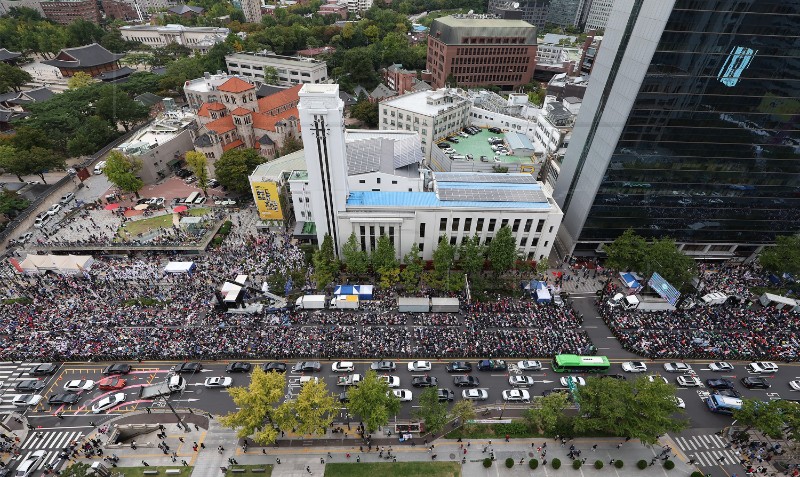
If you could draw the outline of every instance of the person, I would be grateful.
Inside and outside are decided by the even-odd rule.
[[[277,464],[281,464],[280,458],[278,457],[276,457],[276,462]]]
[[[306,470],[308,474],[313,474],[310,468],[310,466],[308,466],[307,465]]]

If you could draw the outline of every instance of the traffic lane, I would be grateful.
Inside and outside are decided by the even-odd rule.
[[[246,387],[250,385],[252,368],[251,372],[233,373],[226,372],[228,361],[204,362],[202,371],[195,373],[185,373],[180,375],[187,381],[186,389],[182,392],[171,395],[169,402],[177,409],[190,407],[212,413],[214,415],[224,415],[236,411],[236,406],[230,396],[227,389],[221,388],[205,388],[205,379],[212,377],[228,377],[232,379],[232,386]],[[252,367],[259,366],[264,362],[254,362],[248,361]]]

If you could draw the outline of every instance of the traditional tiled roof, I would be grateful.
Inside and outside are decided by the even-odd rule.
[[[262,145],[267,146],[275,145],[274,141],[266,134],[265,134],[258,139],[258,143]]]
[[[66,48],[61,50],[55,59],[42,61],[42,63],[51,66],[70,69],[87,68],[115,62],[125,56],[124,54],[117,54],[113,53],[96,43],[74,48]]]
[[[244,145],[243,141],[239,139],[227,144],[222,147],[223,151],[228,151],[228,150],[237,148]]]
[[[219,91],[233,93],[240,93],[251,89],[255,89],[254,85],[247,82],[236,77],[232,77],[217,88]]]
[[[135,97],[134,100],[145,106],[150,107],[159,103],[164,100],[162,97],[149,92],[145,92]]]
[[[21,105],[36,102],[43,102],[53,97],[56,93],[45,87],[38,88],[20,92],[21,93],[14,93],[17,97],[6,99],[0,98],[0,102],[6,101],[9,104],[16,104]]]
[[[267,113],[288,104],[297,104],[299,101],[299,92],[303,85],[301,83],[290,88],[282,90],[271,95],[262,98],[258,100],[259,111],[263,113]]]
[[[238,107],[231,112],[232,115],[241,116],[245,115],[252,114],[252,111],[248,109],[242,107]]]
[[[235,129],[232,116],[226,116],[210,122],[205,125],[206,128],[215,132],[218,134],[223,134],[231,130]]]
[[[275,131],[276,124],[282,120],[287,119],[293,116],[298,118],[299,113],[296,107],[295,107],[274,115],[268,115],[260,113],[253,114],[253,128],[265,131]]]
[[[8,50],[4,48],[0,48],[0,61],[9,61],[17,58],[22,55],[18,52],[13,52]]]
[[[202,134],[195,139],[194,144],[197,147],[208,147],[212,145],[213,143],[211,140],[210,136],[207,134]]]
[[[121,68],[110,71],[104,72],[96,77],[102,81],[114,81],[128,76],[137,71],[127,66],[124,66]]]
[[[182,15],[188,13],[199,14],[197,15],[203,14],[205,8],[195,6],[181,5],[176,5],[176,6],[169,8],[167,12],[178,15]]]
[[[370,95],[371,98],[378,99],[382,99],[392,97],[398,94],[387,86],[380,83],[373,91]]]

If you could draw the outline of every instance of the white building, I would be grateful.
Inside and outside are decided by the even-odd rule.
[[[136,157],[142,160],[142,168],[138,174],[145,184],[150,184],[166,177],[169,169],[180,161],[185,153],[194,149],[193,138],[195,115],[187,111],[175,110],[168,110],[161,114],[148,126],[138,131],[127,141],[119,145],[116,149],[127,156]]]
[[[614,4],[614,0],[593,0],[589,9],[584,31],[595,30],[603,30],[605,29]]]
[[[275,68],[278,75],[278,84],[288,86],[297,84],[316,83],[322,83],[328,80],[326,62],[310,58],[297,57],[278,55],[265,50],[261,52],[253,52],[237,53],[226,56],[226,65],[230,74],[239,75],[246,80],[264,82],[264,68],[269,67]]]
[[[379,129],[384,130],[401,130],[419,132],[423,153],[426,159],[430,158],[431,150],[437,140],[451,135],[458,132],[468,124],[471,104],[462,90],[443,88],[436,90],[410,93],[386,100],[379,103]]]
[[[261,4],[261,0],[237,0],[237,2],[244,14],[246,21],[250,23],[260,23],[262,19]]]
[[[223,97],[218,90],[218,87],[225,83],[234,76],[247,82],[247,79],[237,75],[231,75],[218,71],[215,75],[205,72],[203,77],[187,81],[184,85],[184,93],[191,109],[195,110],[199,110],[203,103],[209,103],[222,102]]]
[[[476,234],[486,244],[504,224],[511,228],[521,254],[528,259],[539,260],[549,255],[562,215],[552,198],[530,174],[435,173],[420,167],[422,157],[418,135],[411,131],[345,131],[343,119],[343,103],[339,97],[339,86],[334,84],[306,84],[301,91],[299,108],[307,173],[294,171],[288,179],[295,208],[300,208],[299,220],[313,221],[317,240],[320,244],[326,234],[331,234],[338,251],[353,232],[365,251],[371,251],[380,235],[387,235],[394,244],[398,260],[417,243],[425,259],[430,259],[441,235],[455,245]]]
[[[348,13],[362,13],[370,9],[373,4],[373,0],[346,0],[347,7],[348,9]]]
[[[169,24],[164,26],[154,25],[128,25],[120,27],[122,38],[128,41],[138,41],[153,48],[164,47],[172,43],[182,45],[201,53],[205,53],[216,44],[224,41],[230,32],[229,28],[207,27],[190,27],[174,24]]]

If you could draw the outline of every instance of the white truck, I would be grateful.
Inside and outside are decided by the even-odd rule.
[[[325,295],[307,295],[297,298],[295,305],[299,309],[324,309],[325,307],[326,298]]]
[[[359,299],[357,295],[340,295],[333,298],[330,303],[330,308],[343,309],[359,309]]]
[[[140,387],[139,399],[153,399],[162,396],[167,396],[173,393],[183,391],[186,387],[186,381],[181,375],[174,375],[162,382],[146,386]]]
[[[350,386],[357,385],[361,381],[362,377],[360,374],[350,374],[352,375],[342,376],[338,377],[337,382],[337,386]]]

